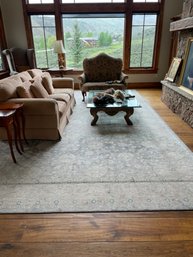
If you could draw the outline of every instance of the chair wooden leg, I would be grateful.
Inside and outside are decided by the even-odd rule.
[[[83,103],[85,100],[86,94],[87,93],[82,91],[83,101],[82,99]]]

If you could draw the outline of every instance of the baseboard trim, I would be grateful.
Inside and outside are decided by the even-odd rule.
[[[133,83],[128,83],[128,86],[127,86],[130,90],[130,88],[134,89],[135,88],[161,88],[162,86],[163,85],[159,82],[137,82]]]

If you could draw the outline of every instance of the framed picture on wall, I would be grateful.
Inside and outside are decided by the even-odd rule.
[[[193,38],[189,38],[187,44],[186,48],[185,55],[183,63],[182,70],[180,78],[180,86],[183,86],[192,90],[193,90]]]
[[[174,57],[169,68],[168,72],[165,77],[165,80],[167,80],[171,82],[174,82],[178,71],[182,60],[181,58]]]

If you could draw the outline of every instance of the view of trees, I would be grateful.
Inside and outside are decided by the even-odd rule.
[[[73,66],[75,67],[79,65],[82,59],[83,44],[82,43],[81,38],[81,34],[77,21],[74,25],[72,39],[71,49],[70,50],[73,57]]]
[[[96,55],[101,52],[104,52],[115,57],[123,58],[123,44],[124,22],[124,18],[73,18],[71,19],[67,18],[63,18],[63,24],[65,33],[64,38],[65,38],[65,42],[67,65],[69,67],[77,68],[81,69],[83,60],[86,57],[90,58]],[[74,48],[75,44],[79,50],[79,54]],[[77,34],[79,34],[79,39],[78,41]],[[75,62],[75,57],[75,55],[77,59]]]
[[[67,67],[81,69],[83,60],[86,57],[92,57],[103,51],[111,56],[123,58],[123,46],[124,24],[124,18],[64,18],[63,20],[66,57]],[[151,67],[153,54],[155,33],[155,25],[144,26],[140,25],[141,19],[135,20],[136,26],[133,26],[132,31],[131,56],[130,65],[132,67]],[[41,21],[38,16],[37,20],[33,15],[33,21],[35,25],[33,29],[33,35],[38,67],[42,68],[49,67],[57,67],[57,55],[53,51],[53,44],[56,40],[55,31],[55,27],[49,26],[44,29],[39,25]],[[43,23],[49,24],[49,15]],[[148,16],[148,23],[152,23],[151,19]],[[46,63],[48,58],[48,64]]]

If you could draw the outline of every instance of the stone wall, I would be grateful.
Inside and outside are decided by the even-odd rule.
[[[193,95],[190,94],[178,87],[174,84],[166,81],[162,81],[163,86],[162,89],[162,100],[173,112],[177,114],[187,123],[193,128]]]
[[[184,0],[182,13],[181,17],[182,19],[193,16],[193,0]]]
[[[193,90],[192,92],[177,86],[179,79],[179,75],[175,82],[177,83],[172,83],[167,81],[162,81],[162,100],[173,112],[177,114],[187,123],[193,128]],[[184,0],[183,8],[181,16],[181,20],[178,21],[171,24],[170,30],[177,32],[179,37],[178,40],[177,57],[184,59],[186,50],[187,43],[189,38],[193,36],[193,0]]]
[[[184,29],[180,31],[179,32],[179,37],[178,48],[177,55],[179,58],[183,58],[185,54],[186,47],[188,40],[188,38],[193,37],[193,28],[189,28],[191,29]],[[193,0],[184,0],[183,8],[181,16],[181,19],[185,19],[189,17],[193,17]]]

